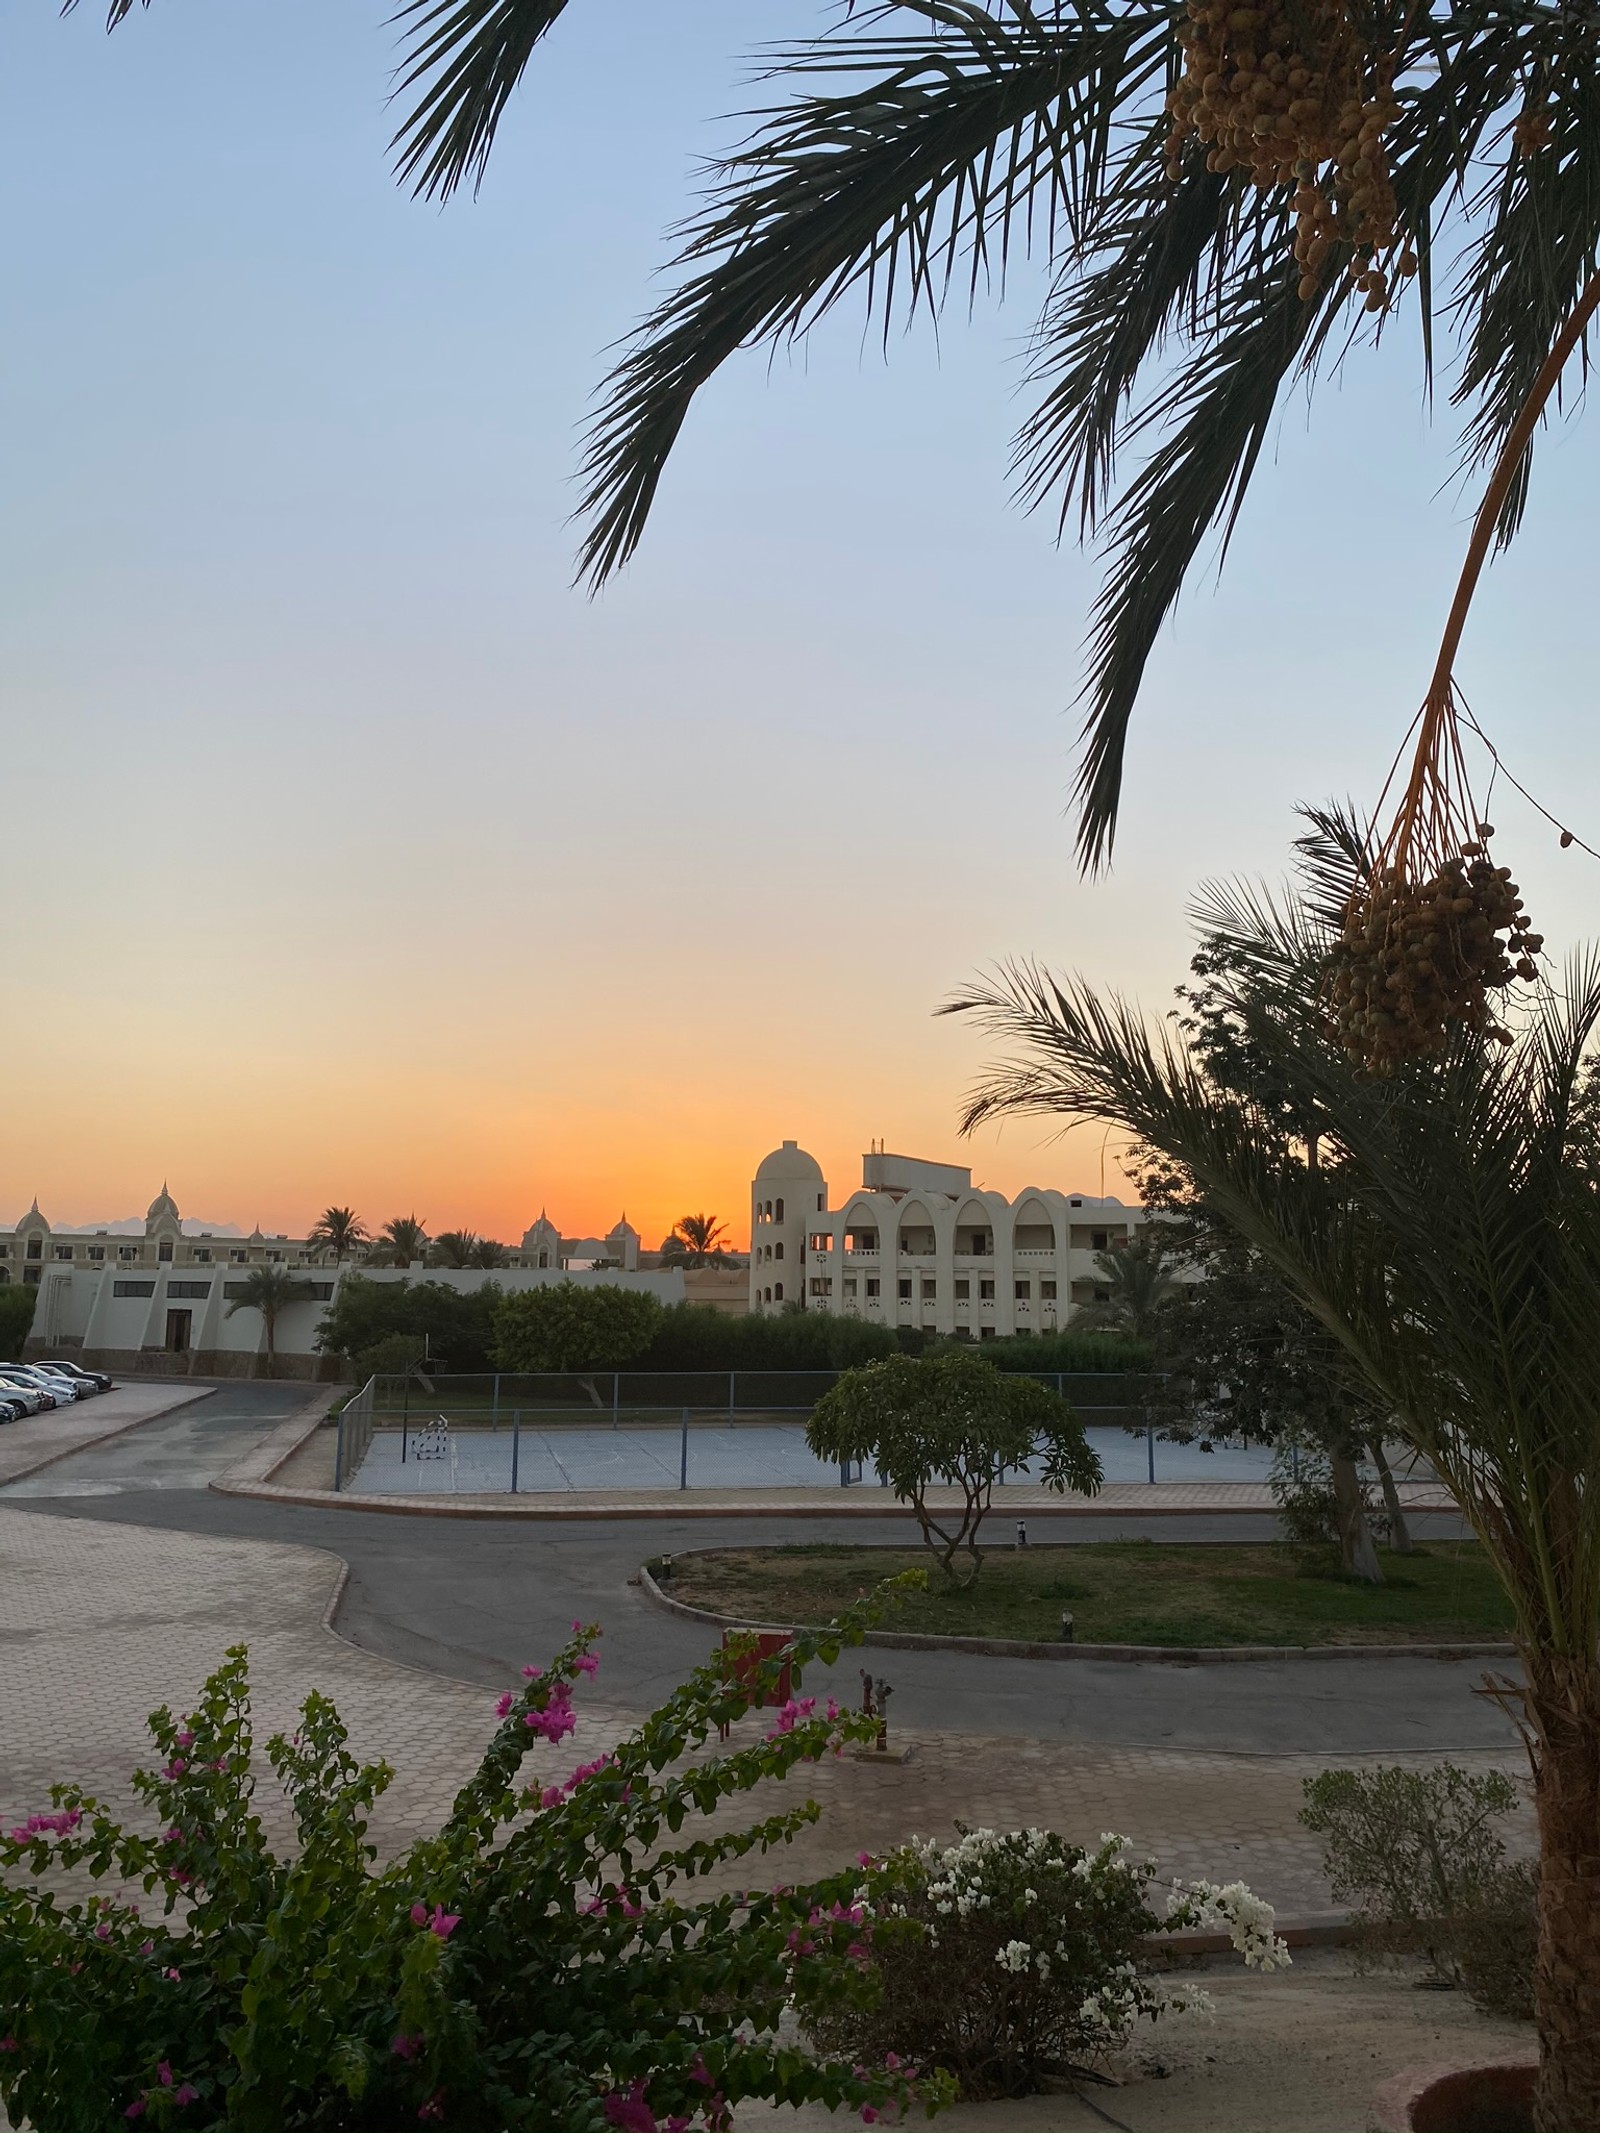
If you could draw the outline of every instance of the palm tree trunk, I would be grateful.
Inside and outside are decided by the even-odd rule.
[[[1600,2128],[1600,1668],[1593,1655],[1578,1660],[1546,1653],[1526,1653],[1527,1709],[1534,1731],[1535,1798],[1540,1836],[1539,1937],[1534,1993],[1541,2062],[1532,2115],[1535,2133],[1591,2133]]]
[[[1359,1477],[1353,1459],[1342,1454],[1330,1454],[1330,1462],[1342,1567],[1348,1573],[1373,1584],[1382,1584],[1384,1579],[1363,1505]]]
[[[1375,1432],[1368,1442],[1368,1448],[1378,1475],[1390,1529],[1390,1543],[1397,1554],[1406,1555],[1416,1552],[1416,1546],[1402,1509],[1392,1468],[1387,1458],[1380,1433]]]
[[[266,1344],[265,1355],[267,1377],[272,1378],[275,1373],[275,1312],[263,1311]]]

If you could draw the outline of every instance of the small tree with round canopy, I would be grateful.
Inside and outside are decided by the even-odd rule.
[[[912,1508],[926,1544],[954,1584],[969,1585],[982,1567],[978,1535],[992,1502],[993,1488],[1006,1470],[1042,1455],[1046,1486],[1092,1494],[1100,1487],[1101,1467],[1070,1404],[1036,1379],[997,1370],[978,1356],[958,1351],[927,1359],[898,1355],[848,1371],[817,1403],[807,1429],[807,1443],[817,1457],[839,1462],[871,1460],[894,1493]],[[960,1506],[937,1514],[928,1501],[935,1484],[960,1491]],[[956,1558],[965,1552],[965,1574],[957,1573]]]

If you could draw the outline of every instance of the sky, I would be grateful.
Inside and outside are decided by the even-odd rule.
[[[985,1046],[937,1004],[999,958],[1032,954],[1163,1008],[1188,956],[1187,901],[1206,878],[1282,870],[1297,802],[1350,793],[1370,806],[1421,697],[1471,521],[1447,387],[1423,399],[1413,313],[1282,416],[1222,573],[1201,572],[1152,661],[1132,741],[1115,867],[1089,881],[1075,867],[1069,803],[1084,634],[1098,566],[1014,504],[1005,471],[1038,272],[1021,266],[1004,301],[882,344],[848,303],[798,354],[742,356],[701,395],[636,561],[597,600],[573,588],[575,468],[606,354],[647,309],[704,159],[736,139],[751,39],[812,28],[818,0],[574,1],[510,111],[482,193],[439,210],[399,191],[387,163],[393,33],[369,0],[159,0],[107,38],[100,1],[0,0],[0,734],[6,789],[0,952],[10,1024],[0,1117],[0,1218],[39,1202],[63,1224],[136,1214],[166,1178],[186,1215],[297,1234],[330,1202],[513,1238],[544,1208],[569,1234],[603,1230],[624,1210],[651,1244],[686,1210],[721,1212],[743,1242],[754,1162],[796,1137],[843,1192],[867,1143],[971,1165],[987,1187],[1126,1191],[1101,1133],[1018,1122],[960,1143],[956,1119]],[[1479,593],[1457,676],[1517,776],[1581,834],[1600,844],[1592,605],[1594,425],[1558,426],[1540,452],[1528,530]],[[1553,948],[1592,932],[1596,870],[1502,788],[1493,803],[1500,844]]]

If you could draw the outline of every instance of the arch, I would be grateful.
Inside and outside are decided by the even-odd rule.
[[[774,1301],[781,1303],[783,1299],[783,1284],[779,1282],[774,1285],[773,1294]]]
[[[777,1197],[773,1203],[773,1219],[778,1222],[782,1222],[785,1218],[785,1203],[783,1197]]]
[[[913,1195],[897,1205],[894,1223],[894,1256],[929,1257],[939,1250],[947,1209],[936,1210],[921,1196]]]
[[[1050,1203],[1060,1196],[1046,1193],[1036,1188],[1029,1188],[1019,1195],[1011,1209],[1011,1232],[1013,1248],[1020,1251],[1058,1251],[1067,1241],[1062,1209]]]
[[[983,1195],[975,1193],[964,1197],[956,1209],[954,1220],[954,1251],[961,1256],[992,1256],[995,1243],[996,1222],[994,1210]],[[987,1249],[983,1249],[983,1240],[987,1240]]]

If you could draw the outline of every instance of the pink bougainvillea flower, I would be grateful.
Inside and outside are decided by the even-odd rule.
[[[597,1655],[590,1653],[585,1653],[577,1656],[574,1662],[575,1669],[587,1676],[592,1677],[597,1673],[600,1663]]]
[[[174,2104],[180,2108],[197,2099],[199,2092],[197,2088],[186,2082],[179,2085],[174,2092]]]
[[[437,1905],[428,1921],[429,1930],[440,1939],[448,1939],[460,1922],[460,1914],[447,1914],[441,1906]]]
[[[515,1700],[512,1691],[506,1691],[496,1700],[495,1709],[497,1717],[504,1719],[509,1713]]]
[[[572,1622],[571,1627],[574,1634],[582,1634],[583,1628],[581,1621],[574,1619]]]
[[[97,1940],[105,1941],[110,1939],[112,1930],[109,1924],[103,1921],[94,1927],[94,1936]]]
[[[548,1809],[560,1805],[565,1795],[561,1786],[552,1785],[543,1789],[539,1796],[539,1803],[542,1808]]]
[[[769,1740],[790,1733],[799,1722],[812,1716],[816,1708],[816,1698],[797,1699],[792,1697],[779,1709],[776,1722],[766,1735]]]
[[[429,1914],[425,1904],[419,1901],[411,1905],[410,1914],[412,1922],[420,1927],[427,1923]]]
[[[177,1843],[183,1840],[183,1831],[176,1826],[172,1826],[163,1833],[161,1841],[165,1843]]]
[[[194,1744],[195,1736],[194,1732],[186,1728],[178,1733],[175,1737],[176,1745],[181,1748],[186,1750]]]
[[[146,2107],[144,2100],[141,2096],[127,2107],[124,2113],[125,2119],[134,2120],[144,2115]]]
[[[168,1779],[172,1779],[183,1775],[188,1767],[186,1760],[182,1757],[174,1756],[164,1768],[162,1775]]]
[[[861,2113],[862,2123],[870,2125],[879,2122],[880,2114],[873,2106],[867,2104],[862,2106]]]
[[[660,2133],[658,2122],[647,2101],[645,2084],[642,2078],[637,2078],[627,2095],[614,2091],[604,2099],[605,2121],[627,2133]]]
[[[422,2047],[424,2040],[421,2033],[398,2033],[391,2041],[391,2051],[395,2056],[408,2061],[416,2057]]]
[[[523,1677],[528,1680],[537,1680],[542,1678],[542,1669],[531,1664],[524,1666],[521,1670]]]
[[[707,2068],[702,2054],[697,2053],[689,2069],[689,2078],[699,2084],[709,2088],[714,2085],[713,2077]]]
[[[16,2053],[20,2048],[14,2035],[8,2034],[0,2039],[0,2053]]]

